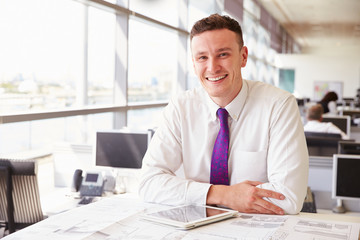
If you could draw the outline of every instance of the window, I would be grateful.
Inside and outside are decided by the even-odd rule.
[[[130,110],[128,112],[128,127],[131,129],[142,131],[149,129],[153,129],[159,126],[162,116],[162,114],[163,108],[146,108],[148,109],[144,109]]]
[[[89,21],[88,44],[88,105],[109,104],[113,104],[113,96],[115,64],[115,28],[116,18],[114,14],[91,7],[89,9]]]
[[[178,0],[157,0],[153,1],[145,0],[133,0],[129,1],[129,8],[134,11],[149,17],[165,23],[176,27],[178,26]]]
[[[249,57],[247,65],[242,71],[244,79],[258,80],[270,83],[278,83],[277,72],[274,62],[276,52],[269,48],[273,35],[260,25],[260,9],[256,1],[250,0],[237,1],[199,0],[134,0],[128,1],[116,0],[94,1],[58,0],[15,0],[13,1],[0,1],[0,46],[0,121],[7,124],[0,124],[0,153],[23,151],[50,145],[56,141],[65,141],[92,144],[94,131],[125,127],[142,130],[158,126],[162,110],[173,93],[179,89],[187,89],[200,86],[199,81],[193,71],[188,33],[195,22],[213,13],[226,14],[234,13],[243,28],[244,41],[249,50]],[[10,115],[8,122],[4,121],[6,113]],[[278,31],[278,40],[283,35]],[[275,23],[268,26],[279,26]],[[22,118],[16,119],[19,114]],[[115,9],[112,4],[117,4]]]
[[[138,21],[134,19],[130,19],[129,26],[129,64],[128,87],[128,102],[136,102],[153,101],[168,100],[171,94],[173,85],[174,85],[177,79],[177,35],[173,32]]]
[[[31,1],[20,0],[16,1],[0,1],[0,31],[2,35],[0,41],[0,113],[9,112],[15,112],[27,110],[35,110],[52,109],[73,106],[76,100],[76,83],[82,78],[83,50],[83,17],[83,6],[75,1],[37,0]]]
[[[188,17],[189,21],[188,28],[189,33],[194,23],[199,20],[209,15],[217,12],[216,9],[216,0],[189,0]]]

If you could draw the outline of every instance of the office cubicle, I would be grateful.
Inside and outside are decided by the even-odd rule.
[[[338,116],[328,115],[324,115],[322,121],[325,122],[330,122],[332,123],[340,129],[346,134],[349,136],[350,136],[351,128],[351,117],[349,116]]]

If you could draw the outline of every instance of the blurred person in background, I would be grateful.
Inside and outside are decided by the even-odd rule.
[[[327,92],[325,95],[318,103],[322,105],[324,114],[328,114],[337,115],[337,105],[336,101],[338,100],[338,96],[335,91],[330,91],[331,92]]]
[[[316,104],[309,108],[306,115],[308,122],[305,124],[304,129],[305,132],[316,132],[331,133],[340,134],[342,138],[342,139],[347,140],[351,138],[340,129],[337,126],[330,122],[322,122],[323,118],[322,116],[324,111],[322,105],[320,104]]]

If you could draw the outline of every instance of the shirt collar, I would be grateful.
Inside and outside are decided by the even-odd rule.
[[[229,115],[232,119],[236,121],[240,118],[240,114],[245,104],[246,99],[248,94],[248,85],[247,81],[243,79],[243,84],[239,94],[224,108],[228,111]],[[213,101],[208,94],[206,94],[207,98],[207,103],[209,107],[211,115],[212,120],[216,120],[218,118],[217,117],[216,113],[219,108],[219,106],[215,103]]]
[[[236,121],[239,119],[241,112],[245,104],[248,94],[248,85],[247,81],[243,79],[243,84],[241,90],[238,95],[234,98],[232,102],[231,102],[225,107],[232,119]]]

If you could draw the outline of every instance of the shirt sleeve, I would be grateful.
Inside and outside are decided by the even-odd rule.
[[[295,99],[291,96],[274,108],[274,113],[269,131],[270,135],[268,150],[267,163],[268,182],[258,186],[258,187],[271,190],[282,193],[285,197],[285,200],[278,200],[271,198],[266,198],[266,200],[275,204],[282,208],[288,214],[296,214],[300,212],[306,195],[308,179],[308,167],[309,163],[307,147],[303,127]]]
[[[207,183],[201,183],[181,177],[182,173],[182,164],[183,160],[180,118],[179,107],[178,109],[172,100],[164,110],[163,115],[163,122],[154,135],[143,160],[142,172],[139,187],[139,195],[144,201],[171,205],[198,204],[205,205],[208,190],[211,185]]]
[[[337,105],[335,101],[331,101],[328,103],[329,113],[329,114],[333,115],[337,115]]]

